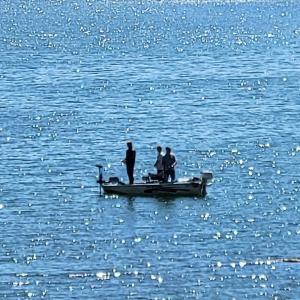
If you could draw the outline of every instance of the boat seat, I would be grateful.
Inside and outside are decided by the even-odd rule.
[[[145,175],[146,176],[142,176],[142,180],[146,182],[150,182],[150,177]]]
[[[163,181],[163,179],[164,179],[162,175],[155,174],[149,173],[149,176],[151,180]]]
[[[120,182],[119,178],[117,177],[109,177],[109,181],[107,182],[112,183],[116,183],[116,184]]]
[[[118,177],[109,177],[108,183],[114,184],[117,185],[125,185],[125,183],[121,181],[120,180]]]
[[[147,183],[151,182],[152,181],[157,181],[162,182],[163,180],[163,176],[151,173],[148,173],[148,175],[143,176],[142,179],[144,181]]]

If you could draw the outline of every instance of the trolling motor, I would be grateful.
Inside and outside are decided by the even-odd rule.
[[[98,178],[97,183],[99,183],[100,187],[100,195],[101,197],[102,187],[102,183],[104,182],[103,179],[102,170],[103,166],[98,164],[96,164],[96,167],[98,167],[99,174]]]

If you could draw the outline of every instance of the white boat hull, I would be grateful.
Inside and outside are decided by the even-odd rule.
[[[96,165],[99,169],[99,176],[97,181],[100,185],[100,195],[102,188],[106,194],[117,194],[131,196],[136,196],[140,195],[147,196],[195,196],[204,197],[206,194],[206,188],[208,183],[213,177],[212,172],[208,171],[203,171],[199,179],[197,177],[182,179],[173,183],[165,183],[158,180],[157,175],[149,173],[148,176],[143,176],[143,182],[132,184],[126,184],[120,181],[118,177],[110,177],[108,181],[103,180],[102,171],[102,165]]]
[[[157,182],[145,183],[127,184],[117,183],[112,183],[108,182],[102,183],[102,187],[105,193],[110,194],[115,194],[135,196],[140,195],[151,196],[155,195],[162,196],[197,196],[204,197],[206,194],[206,184],[202,181],[197,182],[190,182],[182,183],[178,182],[172,183],[161,183]]]

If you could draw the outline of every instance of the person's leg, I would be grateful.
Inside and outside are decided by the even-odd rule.
[[[169,176],[170,174],[169,170],[166,170],[164,173],[164,182],[167,183],[168,181]]]
[[[134,182],[134,175],[133,177],[134,169],[134,168],[133,165],[130,171],[130,184],[133,184]]]
[[[130,170],[127,164],[126,168],[129,182],[130,184]]]
[[[134,167],[132,166],[127,166],[127,171],[129,182],[129,184],[133,184],[134,183],[134,179],[133,175]]]
[[[159,181],[160,182],[164,181],[164,174],[163,170],[158,170],[157,177]]]
[[[170,170],[171,181],[172,183],[175,182],[175,170]]]

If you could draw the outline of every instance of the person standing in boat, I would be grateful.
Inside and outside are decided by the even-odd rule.
[[[127,142],[127,146],[128,148],[126,152],[126,156],[124,160],[122,162],[126,164],[127,172],[129,180],[129,184],[133,184],[134,182],[134,175],[133,177],[135,161],[136,156],[136,152],[133,148],[133,146],[132,142]]]
[[[164,155],[162,160],[164,172],[164,181],[167,182],[168,182],[169,176],[171,177],[171,182],[173,183],[175,180],[175,167],[177,163],[175,156],[172,152],[171,154],[171,148],[167,147],[166,148],[166,154]]]
[[[163,161],[162,148],[161,146],[157,146],[157,158],[155,163],[154,166],[157,170],[157,177],[160,179],[158,180],[162,180],[164,175],[163,176],[164,172]]]

